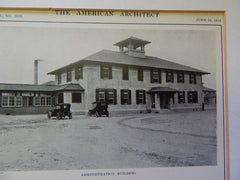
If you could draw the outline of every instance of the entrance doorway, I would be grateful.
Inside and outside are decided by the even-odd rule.
[[[160,108],[163,109],[169,109],[170,107],[170,98],[168,94],[164,93],[160,93]]]

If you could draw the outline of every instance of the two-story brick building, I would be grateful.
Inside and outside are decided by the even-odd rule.
[[[148,110],[161,112],[161,109],[194,109],[198,108],[201,109],[202,99],[202,75],[207,74],[206,72],[187,66],[175,63],[155,57],[145,55],[145,45],[149,44],[149,41],[139,39],[137,38],[131,37],[115,44],[114,45],[119,47],[119,52],[107,50],[103,50],[89,56],[78,61],[48,73],[55,76],[56,85],[61,85],[70,83],[74,83],[80,84],[84,91],[80,92],[82,101],[77,104],[73,104],[73,111],[85,113],[92,108],[92,103],[96,101],[108,101],[110,112],[119,112],[136,111],[138,112]],[[63,97],[65,103],[71,102],[71,93],[67,92],[60,92],[57,97]]]
[[[29,113],[33,112],[37,113],[44,112],[53,104],[64,102],[65,103],[72,103],[72,112],[86,114],[92,107],[92,103],[96,101],[108,101],[110,113],[119,112],[137,112],[149,110],[159,112],[165,109],[169,109],[173,110],[180,109],[201,109],[202,101],[202,75],[207,74],[206,72],[187,66],[171,62],[160,58],[145,55],[145,45],[149,44],[149,41],[131,37],[114,44],[119,47],[119,51],[102,50],[78,61],[48,73],[50,75],[55,75],[55,82],[50,84],[35,85],[13,84],[0,84],[0,113],[15,112]]]

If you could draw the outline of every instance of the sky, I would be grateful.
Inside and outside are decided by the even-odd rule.
[[[216,89],[216,32],[212,30],[198,30],[168,29],[159,27],[144,29],[136,27],[109,27],[105,25],[93,26],[66,26],[43,24],[39,25],[31,24],[12,24],[10,25],[0,26],[0,83],[19,83],[32,84],[34,81],[34,68],[33,63],[35,59],[41,60],[39,63],[39,83],[43,83],[54,79],[54,76],[46,74],[49,72],[66,65],[79,60],[103,49],[119,51],[118,47],[112,45],[131,36],[143,39],[152,42],[145,47],[146,55],[162,58],[170,61],[189,66],[211,73],[210,75],[203,75],[203,81],[205,86]]]

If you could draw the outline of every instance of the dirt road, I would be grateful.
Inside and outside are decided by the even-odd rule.
[[[157,114],[143,114],[114,117],[101,117],[101,118],[81,116],[77,116],[70,120],[47,120],[46,115],[0,116],[0,171],[25,170],[52,170],[83,169],[126,168],[178,166],[189,166],[216,165],[216,111],[200,111],[198,112]]]

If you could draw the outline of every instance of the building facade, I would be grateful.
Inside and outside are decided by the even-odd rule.
[[[82,93],[82,109],[77,109],[73,108],[74,111],[85,113],[92,108],[92,103],[96,101],[107,101],[109,104],[109,108],[110,112],[138,112],[149,111],[160,112],[168,109],[172,110],[183,109],[201,109],[203,101],[202,98],[202,75],[207,74],[206,72],[193,68],[168,61],[156,57],[146,56],[145,53],[145,45],[151,42],[132,37],[131,37],[115,44],[113,44],[119,47],[119,52],[103,50],[87,57],[81,60],[58,69],[51,72],[48,74],[55,75],[55,84],[62,85],[72,83],[80,84],[84,90]],[[68,96],[67,94],[63,94],[63,96]]]
[[[55,80],[52,84],[34,85],[23,85],[0,84],[0,97],[1,102],[0,113],[6,113],[6,110],[13,112],[37,112],[35,113],[45,112],[52,105],[58,103],[71,103],[72,113],[85,114],[93,107],[92,103],[98,101],[107,101],[109,104],[109,109],[110,113],[135,112],[160,112],[168,110],[189,109],[201,109],[203,101],[203,97],[202,92],[203,88],[202,83],[202,76],[209,73],[191,67],[175,63],[155,57],[145,55],[145,45],[149,44],[149,41],[131,37],[113,45],[119,46],[119,51],[102,50],[83,59],[48,73],[55,76]]]

